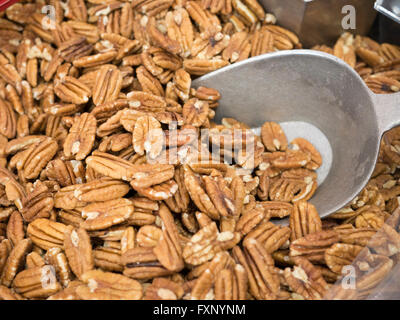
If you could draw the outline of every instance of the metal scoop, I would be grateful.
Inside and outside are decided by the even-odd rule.
[[[216,123],[224,117],[233,117],[255,128],[259,128],[266,121],[280,122],[289,139],[299,136],[307,139],[316,146],[323,158],[324,164],[317,172],[320,179],[318,188],[311,201],[316,207],[322,218],[340,209],[352,200],[367,183],[373,171],[379,151],[381,137],[384,132],[400,124],[400,93],[387,95],[376,95],[370,91],[355,71],[343,61],[331,55],[311,50],[293,50],[262,55],[237,63],[200,77],[193,82],[194,87],[204,86],[218,89],[221,94],[220,106],[216,110]]]

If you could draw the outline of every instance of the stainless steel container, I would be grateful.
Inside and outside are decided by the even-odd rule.
[[[377,13],[374,9],[374,4],[375,0],[260,0],[266,11],[274,14],[277,18],[279,25],[287,28],[295,32],[299,37],[305,49],[317,44],[327,44],[332,45],[343,32],[348,31],[362,35],[366,35],[369,31],[373,23]],[[342,8],[346,5],[350,5],[354,6],[356,14],[356,30],[344,30],[341,22],[345,15],[342,12]]]
[[[374,6],[376,10],[380,13],[379,20],[379,42],[385,42],[400,45],[400,0],[377,0]]]

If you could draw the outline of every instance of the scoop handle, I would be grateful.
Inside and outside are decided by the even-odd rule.
[[[379,129],[380,135],[396,126],[400,125],[400,92],[392,94],[375,94],[371,93],[374,104],[376,114],[378,122]]]

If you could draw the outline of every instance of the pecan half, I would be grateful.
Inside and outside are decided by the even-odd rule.
[[[86,162],[88,167],[103,175],[116,179],[129,180],[132,178],[132,169],[135,167],[132,163],[121,158],[104,152],[94,151],[90,156],[86,158]]]
[[[49,265],[44,265],[46,266],[32,268],[24,270],[18,273],[13,282],[14,287],[16,292],[21,294],[27,298],[46,298],[60,290],[61,286],[57,280],[55,271],[54,267]]]
[[[0,300],[17,300],[17,298],[13,291],[10,289],[6,287],[1,285],[0,288]]]
[[[153,164],[139,164],[134,166],[132,169],[132,180],[130,183],[134,189],[139,188],[146,188],[150,187],[154,185],[160,184],[173,178],[174,174],[174,169],[173,165],[163,164],[157,164],[159,165]]]
[[[12,241],[13,246],[16,246],[19,242],[25,238],[25,233],[23,224],[23,220],[21,215],[18,211],[14,211],[10,216],[8,221],[7,228],[7,238]]]
[[[296,264],[293,269],[287,268],[284,271],[284,276],[288,284],[292,290],[303,298],[309,300],[319,300],[323,298],[328,288],[327,284],[323,278],[321,272],[308,261],[304,258],[297,257],[293,259]]]
[[[271,152],[278,151],[286,151],[288,143],[287,139],[282,129],[278,123],[274,122],[265,122],[261,129],[261,138],[263,143],[267,150]]]
[[[138,300],[142,297],[143,291],[141,284],[137,281],[122,275],[108,272],[104,272],[100,270],[91,270],[82,274],[81,278],[85,285],[79,286],[76,289],[76,293],[81,299],[88,300]]]
[[[85,221],[81,223],[81,228],[88,230],[100,230],[108,228],[114,225],[120,224],[125,221],[127,221],[133,212],[133,206],[132,202],[127,199],[120,198],[120,199],[111,200],[103,202],[99,202],[90,204],[82,209],[82,217],[86,219]]]
[[[48,137],[39,142],[30,145],[27,149],[16,154],[13,158],[16,163],[16,168],[23,174],[26,179],[33,179],[37,178],[42,170],[53,157],[57,153],[58,146],[57,142],[53,139]]]
[[[59,55],[67,61],[72,62],[76,59],[90,54],[93,49],[93,46],[87,42],[85,37],[76,37],[62,43],[59,47]]]
[[[121,253],[119,248],[112,248],[112,244],[118,245],[119,244],[114,242],[108,241],[110,242],[105,242],[103,247],[99,247],[93,250],[94,264],[95,267],[100,268],[105,271],[116,272],[123,272],[123,266],[121,262]],[[106,247],[107,243],[110,247]]]
[[[191,300],[211,300],[215,298],[213,287],[214,281],[215,281],[215,277],[213,273],[208,269],[206,269],[202,274],[196,281],[191,291],[190,296]]]
[[[285,202],[277,201],[263,201],[261,202],[260,203],[263,208],[264,208],[266,215],[272,218],[283,218],[292,214],[293,210],[293,205],[289,203]]]
[[[393,227],[385,223],[379,231],[372,237],[367,246],[371,248],[379,254],[387,256],[392,256],[400,252],[400,236]]]
[[[185,59],[183,62],[183,66],[186,71],[193,75],[200,76],[207,73],[218,69],[224,67],[229,64],[229,62],[222,59],[219,59],[215,58],[211,60],[203,59]]]
[[[48,218],[52,209],[53,209],[54,201],[51,193],[47,186],[40,181],[36,181],[33,185],[33,190],[23,199],[21,212],[23,217],[25,221],[30,222],[38,218]]]
[[[251,239],[256,239],[258,243],[262,244],[267,253],[271,254],[287,244],[291,233],[290,228],[286,227],[278,226],[272,223],[267,221],[262,223],[255,228],[249,232],[245,238],[245,242]]]
[[[335,230],[338,234],[340,239],[340,242],[348,244],[352,244],[362,246],[366,246],[370,240],[375,234],[376,230],[368,228],[335,228]]]
[[[132,142],[135,152],[142,155],[146,151],[152,159],[158,156],[165,145],[163,132],[161,128],[161,125],[158,120],[151,116],[145,116],[137,118],[132,134]]]
[[[88,102],[91,95],[91,90],[87,86],[77,79],[70,76],[66,76],[62,79],[55,79],[54,93],[63,101],[67,103],[82,104]]]
[[[121,257],[121,261],[124,266],[123,274],[129,277],[136,279],[142,279],[144,280],[159,277],[167,276],[172,274],[172,272],[163,267],[152,250],[155,250],[151,247],[138,247],[126,251]]]
[[[64,239],[64,235],[67,230],[73,227],[62,224],[58,222],[52,221],[48,219],[44,219],[40,218],[35,220],[29,224],[27,230],[27,234],[35,245],[45,250],[47,250],[53,247],[58,247],[63,248]]]
[[[293,147],[294,150],[301,150],[310,154],[311,158],[310,162],[306,164],[305,168],[312,170],[316,170],[317,169],[321,166],[322,162],[322,158],[320,154],[316,149],[310,142],[305,139],[301,138],[297,138],[290,142]]]
[[[268,187],[269,198],[274,201],[293,202],[301,200],[306,200],[310,199],[316,190],[317,186],[316,180],[310,179],[307,177],[300,179],[297,176],[296,178],[288,177],[283,174],[279,177],[273,179]]]
[[[265,215],[265,211],[261,206],[257,207],[256,205],[256,207],[250,210],[245,211],[241,216],[236,224],[236,228],[235,226],[236,231],[240,232],[242,236],[246,235],[247,234],[253,230],[261,221],[269,219],[269,217]]]
[[[137,233],[136,240],[137,244],[141,247],[155,247],[160,239],[163,233],[163,231],[159,228],[155,226],[149,225],[150,226],[145,226],[141,227]]]
[[[203,212],[213,219],[218,219],[220,214],[205,191],[204,188],[202,179],[191,172],[189,168],[185,167],[185,175],[184,182],[185,180],[185,185],[191,198],[199,210]]]
[[[181,285],[165,278],[155,278],[152,283],[149,287],[147,287],[144,299],[147,300],[176,300],[180,299],[183,295],[184,291]]]
[[[185,102],[185,103],[183,107],[182,113],[185,123],[191,125],[195,127],[199,127],[204,124],[208,117],[209,110],[209,106],[207,102],[205,101],[200,100],[196,98],[192,98]]]
[[[79,281],[74,280],[76,281],[71,281],[67,287],[52,295],[47,298],[47,300],[80,300],[79,296],[76,293],[76,289],[79,285],[83,284]]]
[[[277,273],[274,267],[274,262],[270,254],[268,254],[260,243],[253,238],[243,243],[244,247],[244,252],[237,246],[233,248],[233,255],[236,261],[242,265],[247,272],[249,284],[249,292],[257,299],[275,300],[280,290],[280,281]]]
[[[68,286],[72,279],[72,275],[70,267],[68,263],[67,258],[62,250],[58,247],[53,247],[46,252],[45,259],[44,259],[39,256],[35,257],[31,255],[35,252],[30,253],[32,261],[36,259],[31,267],[40,267],[46,264],[53,266],[55,269],[57,278],[64,287]],[[28,254],[27,260],[29,256]]]
[[[364,265],[362,264],[364,272],[358,278],[356,283],[357,287],[357,291],[360,296],[364,293],[368,294],[370,290],[376,287],[388,274],[392,270],[393,266],[393,260],[385,256],[377,255],[372,255],[372,258],[370,262]],[[359,266],[364,260],[360,259],[362,261],[355,261]]]
[[[334,51],[334,55],[338,57],[346,62],[351,66],[354,67],[356,62],[356,57],[355,48],[353,44],[354,40],[354,36],[348,32],[344,32],[340,37],[335,44],[333,49]]]
[[[184,169],[181,165],[175,169],[174,178],[174,180],[178,186],[178,189],[172,197],[166,200],[165,201],[170,210],[177,213],[184,212],[186,211],[190,202],[189,194],[185,185],[184,180]]]
[[[103,104],[107,102],[116,100],[117,99],[121,89],[123,80],[122,75],[119,69],[113,68],[106,65],[100,68],[97,75],[96,80],[93,87],[92,96],[93,103],[97,106]]]
[[[173,216],[165,204],[162,204],[158,213],[162,221],[163,232],[157,244],[154,248],[154,252],[161,264],[166,268],[171,271],[179,271],[184,268],[184,263],[182,257],[182,248],[180,243],[179,238],[178,230],[174,222]]]
[[[80,116],[75,118],[73,126],[70,128],[69,133],[65,140],[64,145],[64,154],[68,157],[73,157],[77,160],[83,160],[90,152],[92,148],[95,139],[96,129],[96,120],[94,116],[88,113],[84,113]]]
[[[306,235],[291,242],[290,247],[290,254],[291,258],[300,256],[305,258],[309,261],[315,263],[325,263],[325,252],[333,245],[339,241],[339,235],[334,231],[319,231],[321,232],[316,232]]]
[[[167,181],[160,184],[145,188],[135,188],[136,191],[141,195],[146,197],[151,200],[167,200],[169,199],[177,192],[178,186],[175,181],[171,179]]]
[[[335,243],[330,248],[325,251],[325,260],[328,267],[335,273],[340,274],[343,266],[351,265],[351,264],[357,257],[363,249],[363,247],[357,245],[349,244]]]
[[[226,269],[221,270],[217,275],[215,285],[215,300],[245,300],[248,285],[248,281],[247,277],[246,272],[242,265],[236,263],[234,270]]]
[[[220,216],[224,217],[231,216],[236,216],[239,214],[235,205],[235,201],[233,192],[229,188],[226,182],[223,178],[219,177],[211,178],[205,175],[203,178],[205,189],[207,193],[218,212]]]
[[[23,239],[15,246],[13,248],[9,253],[1,274],[1,284],[2,284],[8,287],[10,286],[14,279],[14,278],[23,265],[27,254],[32,248],[32,241],[29,239]]]
[[[37,252],[35,251],[31,251],[26,257],[26,267],[28,268],[32,268],[45,265],[47,260],[47,256],[45,256],[46,258],[46,262],[45,259]],[[53,248],[48,251],[54,251],[52,250],[59,249],[56,251],[61,252],[61,249],[56,247]]]
[[[223,232],[219,233],[216,224],[212,222],[202,228],[194,235],[192,237],[189,242],[187,242],[183,250],[182,254],[184,259],[186,263],[193,265],[199,265],[205,262],[210,260],[219,252],[225,249],[230,247],[232,248],[240,239],[238,234],[228,231]]]
[[[73,209],[84,206],[89,202],[114,200],[124,196],[129,192],[129,186],[121,181],[105,177],[106,178],[96,179],[84,184],[79,184],[66,187],[57,192],[54,197],[54,205],[56,208]]]
[[[14,112],[11,107],[10,103],[0,98],[0,134],[1,134],[10,139],[14,138],[16,134],[17,124],[17,120]]]
[[[73,273],[79,278],[86,272],[94,268],[94,262],[91,243],[90,238],[85,229],[80,228],[78,229],[68,229],[64,236],[64,243],[65,253],[68,259],[69,265]]]
[[[293,212],[289,220],[289,224],[292,231],[291,236],[291,241],[293,241],[304,236],[315,232],[322,231],[322,225],[321,220],[318,213],[313,205],[305,201],[302,200],[295,203]]]

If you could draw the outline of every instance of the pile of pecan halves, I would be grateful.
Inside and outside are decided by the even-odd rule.
[[[38,1],[19,1],[0,14],[0,299],[362,299],[368,297],[395,266],[400,257],[400,216],[399,201],[400,129],[394,129],[385,135],[376,169],[370,182],[353,202],[327,219],[321,220],[314,206],[308,202],[317,188],[317,169],[322,163],[321,156],[311,143],[301,138],[288,141],[279,124],[266,120],[259,137],[238,119],[225,118],[220,125],[213,121],[221,94],[213,88],[191,88],[191,79],[235,62],[269,52],[303,48],[295,34],[276,25],[276,18],[263,10],[256,0],[137,0],[127,1],[99,0]],[[313,48],[336,55],[352,66],[375,93],[392,93],[400,90],[400,48],[390,44],[379,44],[369,38],[344,33],[332,48],[324,45]],[[273,223],[283,218],[290,220],[288,226]]]

